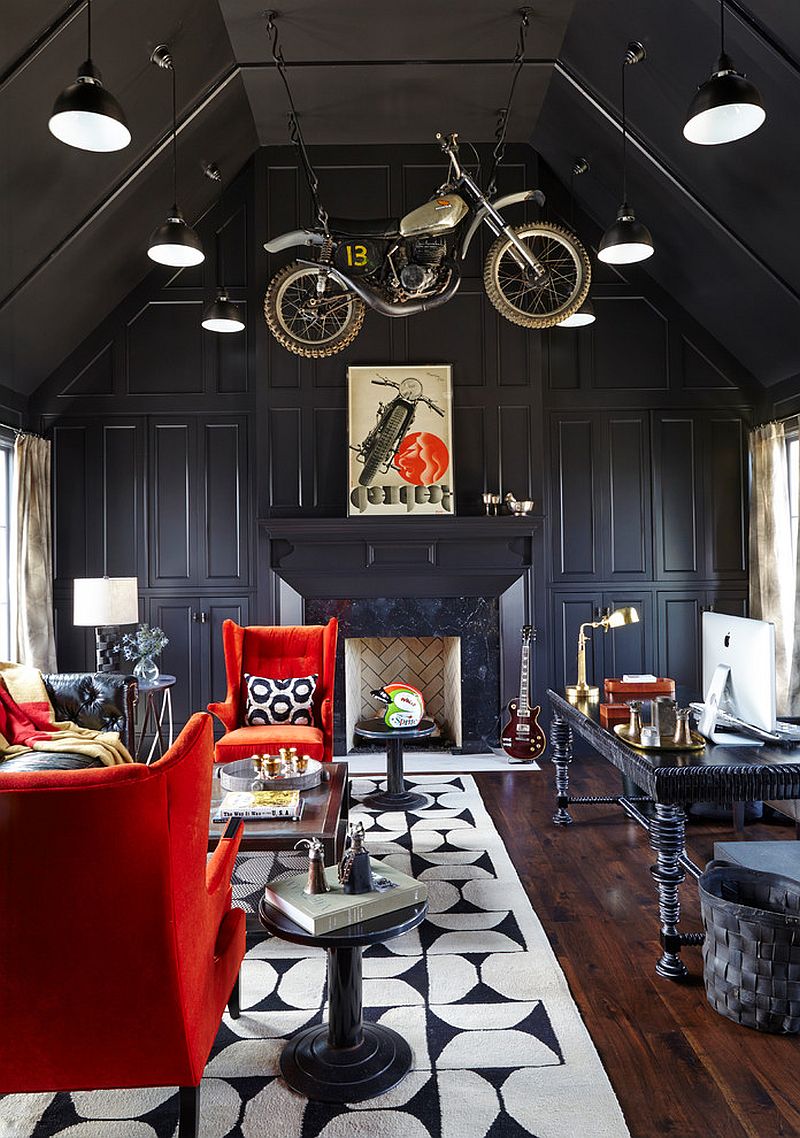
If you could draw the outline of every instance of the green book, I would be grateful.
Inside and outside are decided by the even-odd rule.
[[[265,886],[265,899],[267,903],[287,916],[299,926],[313,935],[320,935],[425,901],[428,894],[426,885],[391,866],[372,859],[371,866],[377,888],[369,893],[359,894],[346,894],[338,882],[338,866],[328,867],[324,872],[331,891],[323,894],[309,895],[303,893],[308,878],[306,873],[293,875]]]

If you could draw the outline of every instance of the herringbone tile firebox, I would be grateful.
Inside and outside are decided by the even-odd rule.
[[[376,715],[379,706],[369,692],[395,681],[409,682],[423,693],[427,712],[437,723],[440,737],[458,747],[462,745],[461,708],[461,642],[459,637],[392,636],[388,637],[352,637],[345,640],[345,680],[346,724],[348,747],[353,745],[355,723],[360,719]]]

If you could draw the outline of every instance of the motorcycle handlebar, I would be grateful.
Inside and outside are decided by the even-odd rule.
[[[423,401],[429,405],[429,407],[442,417],[444,416],[444,411],[437,406],[436,404],[426,397],[422,397],[422,401]]]
[[[448,154],[457,154],[459,149],[458,144],[458,132],[453,132],[445,137],[441,132],[437,132],[435,138],[439,143],[442,151]]]

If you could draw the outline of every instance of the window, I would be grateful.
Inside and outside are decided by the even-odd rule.
[[[13,658],[11,640],[11,510],[14,452],[14,439],[11,433],[0,429],[0,659],[8,660]]]
[[[786,434],[786,448],[788,463],[789,501],[792,526],[793,552],[796,563],[797,549],[798,527],[800,520],[800,434],[796,432]]]

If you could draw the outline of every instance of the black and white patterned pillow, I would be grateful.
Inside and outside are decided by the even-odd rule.
[[[317,684],[318,675],[278,679],[255,676],[245,673],[244,677],[247,689],[245,721],[248,726],[263,725],[314,725],[312,704]]]

